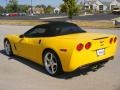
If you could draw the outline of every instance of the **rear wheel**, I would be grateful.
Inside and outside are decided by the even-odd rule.
[[[7,40],[5,40],[4,43],[4,47],[6,55],[10,56],[13,55],[12,49],[9,41]]]
[[[62,70],[62,66],[59,58],[55,52],[51,50],[46,50],[48,51],[45,51],[43,58],[44,62],[43,60],[45,68],[49,75],[50,74],[51,76],[55,76],[61,74]]]

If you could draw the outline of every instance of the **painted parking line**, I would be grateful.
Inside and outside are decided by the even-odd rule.
[[[43,20],[50,19],[55,19],[66,18],[68,16],[57,16],[55,17],[51,17],[39,18]]]

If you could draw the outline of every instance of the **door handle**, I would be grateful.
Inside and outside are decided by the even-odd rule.
[[[40,39],[38,43],[39,43],[40,45],[41,41]]]

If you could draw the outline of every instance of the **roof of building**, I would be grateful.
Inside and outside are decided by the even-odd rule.
[[[97,0],[88,0],[86,3],[90,5],[92,5],[94,2],[95,4]],[[111,2],[107,2],[99,0],[97,1],[99,1],[104,5],[109,6]],[[120,0],[117,0],[119,1],[120,1]]]
[[[104,5],[109,6],[111,2],[102,2]]]
[[[91,5],[97,1],[95,0],[89,0],[84,3],[86,3],[90,5]]]
[[[120,0],[115,0],[119,2],[120,2]]]

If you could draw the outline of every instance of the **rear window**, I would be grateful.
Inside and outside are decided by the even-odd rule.
[[[79,33],[86,32],[84,31],[80,28],[77,26],[64,26],[66,27],[62,27],[60,34],[66,34]]]
[[[55,36],[62,35],[70,34],[79,33],[83,33],[87,31],[85,31],[76,25],[72,25],[74,24],[70,25],[59,25],[51,27],[51,29],[49,29],[48,35],[53,36],[54,36],[57,35]]]

